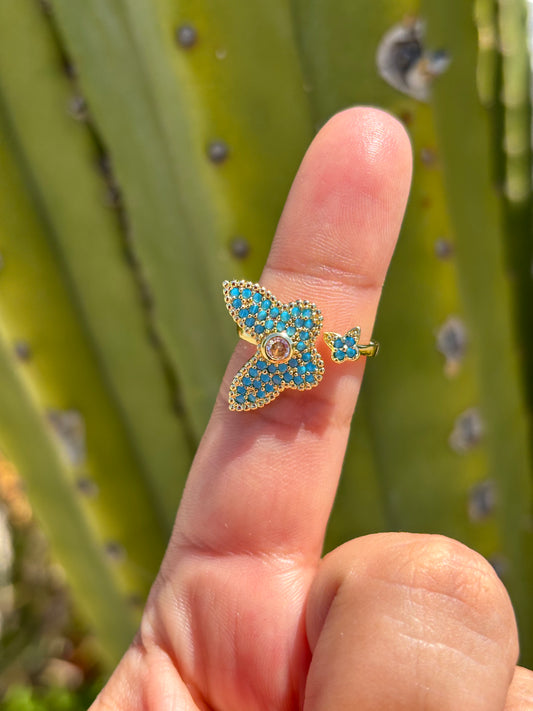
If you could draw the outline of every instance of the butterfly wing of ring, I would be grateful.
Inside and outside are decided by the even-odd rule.
[[[238,372],[231,383],[229,395],[229,410],[253,410],[264,406],[277,397],[288,385],[279,374],[269,372],[268,366],[257,352]]]
[[[274,308],[281,310],[282,304],[269,291],[257,284],[247,281],[233,281],[223,281],[223,290],[226,307],[230,315],[239,328],[243,330],[255,343],[259,342],[265,326],[260,323],[260,316],[267,314]]]

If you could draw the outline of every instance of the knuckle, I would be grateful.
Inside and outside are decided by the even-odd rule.
[[[366,545],[368,552],[362,576],[361,563],[357,559],[363,539],[354,542],[353,554],[345,547],[343,575],[339,585],[355,594],[366,581],[374,580],[399,589],[413,604],[438,608],[440,613],[459,619],[483,636],[507,644],[513,651],[516,644],[516,623],[513,608],[507,591],[491,565],[479,554],[456,540],[440,535],[392,533],[368,536]]]
[[[401,619],[414,634],[417,629],[422,636],[436,634],[435,630],[440,630],[450,645],[461,639],[471,640],[473,648],[489,649],[507,664],[514,664],[518,655],[518,636],[513,608],[505,587],[490,564],[479,554],[459,542],[441,535],[398,533],[380,533],[359,538],[345,544],[326,556],[318,573],[312,597],[314,617],[311,621],[313,630],[319,630],[334,600],[351,611],[361,608],[377,619]]]
[[[503,604],[507,607],[508,597],[502,584],[491,565],[479,554],[457,541],[440,535],[423,536],[420,541],[415,543],[409,553],[407,564],[408,572],[411,577],[413,587],[445,595],[463,605],[485,612],[498,608]]]
[[[390,551],[392,582],[409,588],[409,596],[413,601],[436,607],[452,619],[458,620],[482,637],[502,645],[512,657],[517,655],[517,637],[515,616],[508,593],[493,568],[483,556],[457,541],[440,535],[415,535],[404,549],[404,555],[398,555],[398,551]]]

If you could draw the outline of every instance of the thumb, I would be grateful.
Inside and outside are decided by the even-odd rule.
[[[379,708],[391,711],[450,711],[460,709],[471,711],[503,711],[518,653],[518,640],[513,610],[505,588],[485,559],[456,541],[439,536],[392,533],[367,536],[344,544],[324,559],[311,590],[307,614],[307,628],[313,655],[307,682],[304,711],[374,711]]]

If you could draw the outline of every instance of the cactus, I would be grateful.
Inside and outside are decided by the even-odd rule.
[[[219,289],[223,278],[257,279],[289,185],[314,130],[336,111],[352,103],[378,104],[403,118],[414,140],[415,172],[409,209],[384,295],[376,331],[383,346],[378,363],[367,375],[327,543],[331,547],[347,537],[384,529],[438,531],[465,541],[492,561],[511,593],[520,623],[524,664],[533,659],[531,492],[530,416],[532,355],[528,308],[531,296],[530,101],[523,0],[375,1],[237,3],[225,0],[137,3],[127,0],[0,0],[0,445],[27,481],[29,496],[70,579],[79,606],[98,635],[107,663],[115,662],[132,633],[140,604],[156,571],[192,454],[204,427],[234,338]],[[407,37],[409,52],[400,55],[399,37]]]

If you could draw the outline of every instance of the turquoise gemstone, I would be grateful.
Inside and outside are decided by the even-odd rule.
[[[244,395],[246,392],[246,388],[242,386],[238,386],[240,387],[237,387],[237,392],[242,395]]]
[[[295,322],[296,327],[300,328],[303,327],[304,323],[304,320],[300,318],[297,318]]]
[[[274,321],[270,320],[272,319],[267,319],[265,323],[265,328],[269,330],[273,328],[274,326]]]
[[[335,355],[335,359],[339,360],[340,361],[344,360],[345,356],[345,354],[343,351],[337,350],[334,355]]]
[[[262,321],[266,319],[268,314],[267,313],[265,310],[260,310],[257,316],[258,321],[259,320]]]
[[[304,342],[300,341],[296,346],[297,350],[302,351],[304,351],[305,350],[307,346]]]
[[[315,372],[316,370],[316,365],[313,363],[309,363],[306,367],[306,371],[309,372]]]
[[[314,325],[312,320],[311,319],[307,319],[306,321],[305,319],[304,325],[306,328],[311,329],[313,326]]]
[[[344,344],[342,339],[338,338],[334,341],[334,346],[337,350],[338,349],[342,348]]]
[[[261,380],[264,384],[265,383],[270,381],[270,377],[268,373],[262,373],[261,376]]]
[[[276,330],[279,332],[283,332],[285,329],[285,324],[282,322],[278,322],[276,326]]]
[[[355,340],[354,338],[349,336],[345,338],[345,343],[347,346],[351,346],[355,345]]]
[[[311,353],[307,352],[302,354],[301,358],[304,362],[308,362],[311,361],[312,358]]]
[[[248,316],[248,310],[246,309],[241,309],[238,314],[239,318],[244,319]]]
[[[270,315],[273,317],[277,317],[279,314],[280,313],[279,308],[275,307],[270,310]]]
[[[290,316],[289,312],[285,311],[282,311],[281,314],[281,320],[286,323],[287,322],[289,321],[290,317]]]
[[[270,308],[271,305],[271,301],[267,299],[262,302],[262,308],[266,310]]]
[[[272,378],[273,383],[277,384],[275,385],[279,385],[282,383],[282,379],[281,376],[277,375],[274,375]]]
[[[302,311],[302,316],[305,318],[311,318],[312,316],[312,310],[310,309],[306,309]]]
[[[268,371],[271,373],[275,373],[277,369],[277,366],[273,364],[270,364],[268,367]]]
[[[252,382],[250,378],[248,377],[243,377],[242,381],[244,386],[251,386]]]
[[[245,400],[245,398],[243,395],[239,395],[234,398],[234,400],[239,404],[244,404]]]
[[[303,365],[299,365],[301,366],[298,366],[298,372],[300,375],[305,374],[306,370],[307,370],[307,366]]]
[[[259,389],[262,387],[262,384],[260,380],[259,379],[255,379],[253,383],[254,388]]]
[[[306,373],[305,380],[308,382],[314,382],[315,380],[315,378],[313,374],[309,373],[307,375]]]
[[[256,364],[257,368],[260,370],[265,370],[267,367],[267,363],[263,360],[258,360]]]
[[[356,354],[356,352],[354,348],[348,348],[346,352],[346,356],[349,358],[354,358]]]
[[[286,329],[287,335],[291,336],[295,335],[296,331],[295,327],[289,326]]]
[[[245,320],[245,325],[249,327],[250,327],[254,326],[255,322],[255,318],[251,317],[250,317]]]
[[[300,334],[300,339],[303,341],[308,340],[310,336],[310,334],[306,331],[302,331]]]
[[[253,301],[257,303],[258,304],[260,303],[262,299],[262,295],[259,293],[255,293],[253,296]]]
[[[250,393],[247,398],[249,402],[250,402],[254,403],[256,400],[256,398],[254,394]]]
[[[285,372],[283,376],[283,378],[285,381],[286,382],[291,382],[293,376],[289,372]]]
[[[303,383],[304,382],[303,379],[300,375],[296,375],[295,377],[294,375],[293,382],[297,385],[299,385]]]
[[[241,299],[237,298],[235,298],[232,303],[233,307],[236,308],[240,308],[242,304],[242,303]]]
[[[229,292],[231,296],[235,297],[239,296],[240,292],[238,288],[237,287],[233,287]]]
[[[259,324],[257,325],[256,325],[254,330],[255,330],[256,333],[261,334],[265,329],[263,325]]]
[[[287,370],[287,365],[286,363],[282,363],[278,365],[278,371],[282,373],[286,372]]]
[[[293,368],[298,366],[298,360],[294,358],[293,358],[288,361],[288,365]]]
[[[274,388],[272,384],[266,384],[264,388],[264,390],[268,393],[270,393],[274,391]]]
[[[242,290],[242,297],[245,299],[249,299],[252,295],[252,293],[250,289],[246,288]]]
[[[254,368],[250,368],[249,373],[249,374],[252,378],[257,377],[258,373],[258,371]]]
[[[260,390],[257,392],[257,396],[260,400],[261,399],[265,398],[265,392],[262,390]]]
[[[294,317],[298,317],[300,314],[300,309],[297,307],[293,307],[291,311],[292,316]]]
[[[249,308],[249,312],[254,315],[258,313],[259,309],[259,305],[255,303],[253,303]]]

